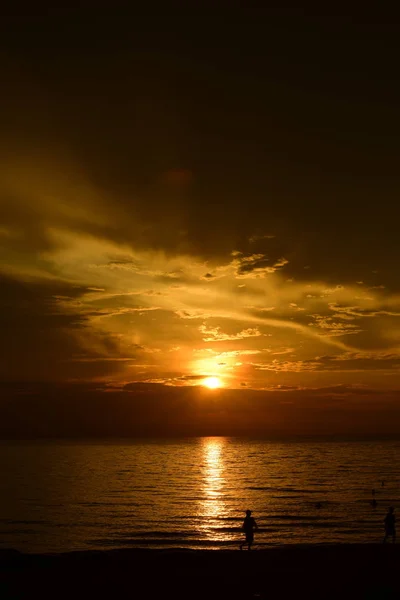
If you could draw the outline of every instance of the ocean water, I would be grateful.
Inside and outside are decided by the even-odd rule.
[[[284,544],[300,544],[381,542],[383,534],[383,519],[389,505],[400,506],[400,441],[349,442],[329,441],[284,442],[216,437],[173,440],[122,441],[115,443],[48,442],[0,443],[0,546],[27,552],[55,552],[126,547],[153,548],[236,548],[242,539],[241,526],[245,509],[251,509],[259,527],[255,537],[255,549]],[[376,490],[377,508],[371,507],[372,489]]]

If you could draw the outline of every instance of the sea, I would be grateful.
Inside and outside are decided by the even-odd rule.
[[[246,510],[251,510],[259,528],[255,535],[254,550],[292,544],[380,543],[383,537],[383,520],[389,506],[400,507],[400,441],[310,440],[276,440],[218,437],[203,438],[128,440],[85,442],[80,441],[0,442],[0,548],[10,548],[29,553],[44,553],[121,548],[237,549],[243,538],[241,528]]]

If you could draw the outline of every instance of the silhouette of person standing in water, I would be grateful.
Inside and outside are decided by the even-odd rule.
[[[387,540],[387,538],[391,536],[392,538],[393,543],[395,543],[396,537],[396,533],[395,524],[396,518],[394,512],[394,508],[395,507],[391,506],[384,520],[385,531],[385,535],[383,541],[384,544]]]
[[[242,528],[245,534],[245,541],[240,546],[240,550],[242,550],[244,545],[248,545],[248,550],[250,550],[254,540],[254,530],[259,529],[255,520],[251,515],[251,511],[246,509],[246,516],[243,523]]]

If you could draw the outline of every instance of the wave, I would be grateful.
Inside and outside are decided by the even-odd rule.
[[[136,533],[134,532],[118,533],[119,537],[128,537],[134,539],[141,538],[145,539],[152,538],[157,536],[164,539],[169,538],[173,539],[177,537],[180,539],[183,538],[193,538],[198,532],[172,531],[159,531],[152,531],[140,532]]]
[[[24,520],[2,519],[0,517],[0,523],[2,523],[12,525],[54,525],[51,521],[39,519],[37,520],[32,520],[28,519]]]
[[[141,546],[166,546],[166,540],[162,538],[158,539],[135,538],[129,539],[110,539],[105,538],[101,539],[96,539],[89,542],[90,545],[99,546],[112,546],[131,545],[136,547]],[[215,547],[238,546],[241,540],[211,540],[207,539],[201,540],[195,538],[183,540],[171,538],[173,539],[168,540],[168,545],[176,547],[185,546],[189,546],[193,548],[202,547]]]
[[[259,486],[248,486],[244,489],[247,489],[257,491],[271,491],[282,492],[302,494],[316,494],[327,493],[327,491],[319,490],[306,489],[290,488],[281,487]]]
[[[91,502],[83,501],[82,502],[78,502],[75,504],[82,506],[94,507],[101,506],[124,507],[134,507],[145,506],[149,506],[152,504],[149,502],[121,502],[122,501],[113,502],[103,501],[105,502],[93,501]]]

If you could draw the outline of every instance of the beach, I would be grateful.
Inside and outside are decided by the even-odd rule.
[[[400,548],[393,544],[286,546],[260,550],[206,550],[166,549],[162,550],[132,549],[74,552],[55,554],[25,554],[12,550],[0,550],[0,598],[13,598],[139,598],[235,599],[256,598],[363,598],[400,598],[400,584],[398,573],[400,562]]]

